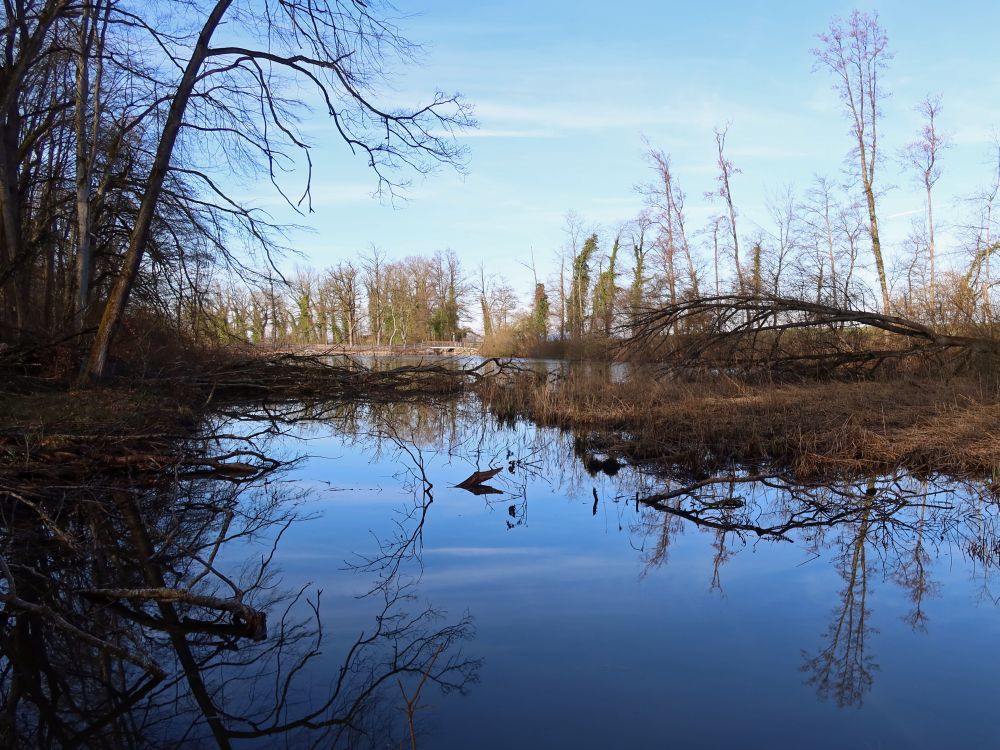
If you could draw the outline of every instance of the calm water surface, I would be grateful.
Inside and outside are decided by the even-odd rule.
[[[527,424],[500,425],[471,400],[442,406],[308,407],[308,420],[280,421],[284,434],[269,441],[269,451],[302,458],[270,483],[299,498],[298,519],[285,530],[273,554],[284,587],[322,589],[320,617],[326,639],[321,653],[305,665],[303,702],[321,701],[357,638],[372,633],[383,610],[436,615],[419,626],[433,629],[468,624],[420,669],[432,674],[449,663],[466,667],[445,694],[430,680],[422,687],[413,713],[419,746],[429,748],[575,747],[580,748],[736,747],[881,748],[1000,747],[1000,726],[994,712],[999,640],[997,502],[988,485],[900,475],[805,487],[760,470],[735,470],[729,478],[676,476],[659,466],[629,466],[584,452],[574,437]],[[419,674],[381,684],[375,746],[397,747],[408,735],[402,695],[414,696]],[[479,494],[455,486],[476,470],[502,469]],[[222,560],[233,565],[247,556],[243,546],[226,549]],[[267,530],[252,543],[268,550],[274,530]]]

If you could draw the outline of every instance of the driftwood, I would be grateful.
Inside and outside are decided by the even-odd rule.
[[[503,467],[499,468],[491,469],[484,471],[478,471],[474,472],[464,480],[455,486],[465,489],[479,488],[502,471]]]
[[[625,349],[646,358],[662,359],[670,369],[706,369],[734,374],[782,374],[793,376],[869,373],[888,361],[917,358],[928,361],[946,354],[953,355],[956,368],[976,356],[1000,357],[1000,341],[987,337],[957,335],[899,316],[775,296],[727,295],[690,299],[666,307],[645,309],[633,315],[627,327]]]

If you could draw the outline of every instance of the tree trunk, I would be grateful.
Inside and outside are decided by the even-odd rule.
[[[136,280],[147,245],[154,216],[186,107],[196,82],[201,65],[208,56],[210,39],[233,0],[218,0],[202,29],[171,103],[142,201],[121,268],[109,295],[89,357],[81,377],[84,382],[99,380],[104,374],[110,344],[119,326],[132,289]]]
[[[870,222],[870,233],[872,245],[872,251],[879,280],[883,304],[883,313],[889,314],[891,305],[887,283],[887,279],[882,255],[873,189],[869,180],[864,176],[863,181]]]
[[[932,203],[932,186],[930,182],[926,180],[925,184],[927,196],[928,228],[929,277],[930,283],[929,293],[931,310],[931,320],[935,321],[937,317],[936,290],[935,257],[935,244],[934,227]]]
[[[89,302],[92,256],[93,199],[91,186],[100,118],[101,50],[98,46],[93,87],[93,102],[91,102],[90,55],[98,38],[98,23],[99,3],[96,8],[88,2],[84,4],[80,26],[74,122],[76,138],[76,180],[77,246],[75,270],[76,292],[74,307],[75,326],[78,331],[83,329],[86,310]],[[88,109],[93,106],[92,134],[88,132]]]

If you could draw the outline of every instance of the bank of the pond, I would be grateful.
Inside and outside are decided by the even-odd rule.
[[[677,463],[698,473],[737,463],[776,463],[789,467],[797,476],[864,474],[902,466],[919,473],[937,472],[967,476],[993,476],[1000,460],[1000,394],[995,384],[977,378],[927,379],[851,382],[812,382],[800,384],[750,384],[724,379],[702,383],[688,383],[641,376],[620,380],[591,373],[554,379],[525,375],[490,384],[480,394],[493,411],[505,418],[529,420],[574,431],[588,449],[633,460]]]
[[[159,376],[110,379],[93,387],[79,388],[67,380],[37,377],[22,373],[8,380],[8,387],[0,390],[0,477],[11,492],[51,478],[85,482],[95,473],[160,474],[181,470],[246,475],[271,465],[265,456],[217,455],[190,443],[209,414],[225,407],[241,408],[249,404],[350,400],[390,402],[439,400],[455,397],[483,378],[490,362],[460,366],[431,361],[371,368],[350,358],[316,357],[285,354],[216,357]]]

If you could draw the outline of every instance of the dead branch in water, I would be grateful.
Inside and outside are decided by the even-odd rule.
[[[625,350],[664,360],[674,370],[724,372],[732,374],[794,376],[869,375],[889,361],[945,362],[944,356],[956,370],[976,357],[1000,357],[1000,341],[990,338],[950,334],[899,316],[774,296],[724,295],[691,299],[634,314],[629,324]]]
[[[485,471],[476,471],[464,480],[454,486],[465,489],[484,486],[483,485],[488,481],[494,477],[503,470],[503,467],[489,469]]]

